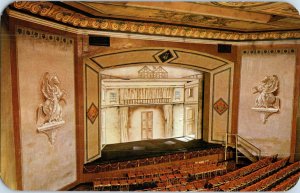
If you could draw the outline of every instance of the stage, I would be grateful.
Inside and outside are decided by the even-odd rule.
[[[190,138],[191,137],[178,137],[176,138],[162,139],[146,140],[133,142],[113,144],[106,145],[102,150],[102,157],[90,163],[86,164],[86,166],[109,163],[132,160],[147,158],[177,153],[195,151],[223,147],[219,144],[214,144],[208,143],[202,140]]]

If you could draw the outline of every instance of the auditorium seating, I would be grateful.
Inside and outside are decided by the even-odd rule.
[[[222,163],[217,163],[206,160],[198,161],[191,161],[181,160],[183,161],[171,163],[167,165],[157,164],[159,165],[153,165],[142,168],[138,168],[125,172],[121,173],[121,172],[113,177],[109,176],[97,179],[93,181],[94,190],[129,190],[130,188],[135,189],[139,189],[140,186],[143,190],[147,189],[148,190],[159,191],[173,189],[177,191],[190,190],[199,190],[205,189],[204,186],[206,182],[201,181],[200,179],[216,176],[221,174],[226,173],[227,167],[226,162]]]
[[[219,176],[208,181],[209,184],[213,187],[219,186],[227,182],[241,177],[246,175],[250,173],[266,166],[270,164],[274,158],[272,157],[268,157],[266,158],[261,160],[248,166],[242,168],[234,171],[221,176]]]
[[[242,191],[263,191],[277,182],[289,175],[300,170],[300,162],[296,162],[286,167],[270,176],[256,183],[241,190]]]
[[[219,187],[221,191],[236,191],[245,188],[245,187],[250,185],[265,177],[283,167],[287,164],[289,158],[286,158],[270,164],[264,167],[249,174],[237,179],[232,180],[227,183],[224,184]]]
[[[192,159],[193,158],[197,158],[210,155],[224,153],[224,148],[211,148],[213,149],[209,149],[196,151],[177,153],[162,156],[156,157],[152,157],[141,159],[122,162],[111,163],[92,165],[85,165],[84,168],[84,173],[98,173],[112,171],[126,169],[131,168],[135,168],[163,163],[167,163],[175,161],[186,160]]]
[[[267,157],[259,161],[231,172],[227,173],[228,167],[228,162],[219,163],[206,160],[197,161],[193,160],[183,160],[166,164],[162,164],[152,165],[134,169],[94,180],[94,190],[122,190],[127,191],[131,190],[142,191],[270,191],[282,191],[287,190],[293,186],[296,183],[300,176],[300,162],[288,164],[289,158],[277,160],[273,157]]]
[[[288,190],[295,185],[298,181],[300,177],[300,172],[298,172],[295,174],[283,181],[279,184],[270,190],[273,191],[286,191]]]

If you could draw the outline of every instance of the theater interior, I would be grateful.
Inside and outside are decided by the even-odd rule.
[[[285,191],[291,189],[298,181],[300,174],[300,15],[293,5],[283,2],[149,2],[124,1],[116,2],[102,1],[18,1],[10,4],[3,11],[1,18],[1,143],[0,175],[3,182],[9,189],[20,190],[117,191]]]

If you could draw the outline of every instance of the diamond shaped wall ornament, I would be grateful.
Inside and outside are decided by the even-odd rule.
[[[93,103],[92,103],[89,108],[87,112],[87,116],[88,118],[91,122],[93,124],[97,117],[98,117],[99,111],[95,104]]]
[[[158,55],[158,56],[162,63],[163,61],[163,63],[169,60],[170,59],[174,58],[174,55],[169,51],[171,50],[168,50],[164,52]]]
[[[219,99],[215,102],[213,106],[215,111],[220,115],[221,115],[226,111],[228,110],[228,104],[221,98]]]

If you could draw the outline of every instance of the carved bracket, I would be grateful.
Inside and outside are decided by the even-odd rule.
[[[263,123],[265,124],[267,120],[269,117],[270,116],[273,114],[278,112],[279,110],[280,109],[270,108],[252,108],[252,110],[254,110],[258,112],[263,113],[261,115]]]
[[[60,128],[65,122],[66,121],[62,121],[58,122],[45,124],[37,128],[37,129],[39,133],[43,133],[46,134],[49,140],[52,146],[54,143],[56,138],[56,134],[59,127]]]

